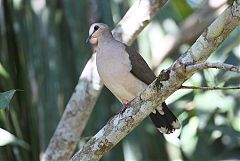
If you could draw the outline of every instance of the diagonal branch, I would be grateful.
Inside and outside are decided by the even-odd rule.
[[[237,2],[235,1],[233,5],[226,9],[208,28],[197,40],[187,52],[174,62],[174,63],[168,70],[161,72],[157,79],[149,85],[147,89],[143,91],[140,95],[130,102],[126,110],[122,113],[116,115],[94,136],[84,145],[82,149],[75,154],[71,160],[76,161],[80,160],[83,161],[93,161],[98,160],[117,144],[121,140],[129,133],[162,102],[168,97],[175,91],[179,89],[184,82],[194,74],[194,72],[187,72],[186,69],[188,66],[197,63],[201,63],[205,61],[211,54],[223,41],[230,33],[233,30],[240,24],[240,0]]]
[[[102,86],[100,79],[96,70],[95,59],[95,55],[89,60],[82,73],[80,77],[74,93],[72,95],[67,105],[62,117],[46,150],[41,161],[68,160],[72,154],[78,142],[88,120],[94,106],[97,98],[100,93]],[[136,0],[136,1],[126,14],[113,31],[114,37],[129,45],[134,41],[137,36],[143,29],[152,19],[157,12],[168,0]],[[131,29],[128,27],[131,26]]]

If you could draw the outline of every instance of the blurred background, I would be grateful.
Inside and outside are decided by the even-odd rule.
[[[45,150],[79,78],[80,74],[91,55],[91,46],[85,42],[91,22],[103,22],[112,27],[121,19],[134,1],[130,0],[58,0],[0,0],[0,88],[1,92],[0,99],[0,161],[37,161]],[[240,90],[228,90],[212,91],[190,90],[178,90],[166,101],[182,123],[182,129],[172,135],[163,135],[158,132],[148,118],[105,156],[101,161],[148,161],[213,160],[240,159]],[[138,49],[148,63],[157,74],[163,69],[167,67],[190,47],[202,32],[232,1],[222,0],[169,0],[153,20],[138,37],[133,46]],[[116,99],[105,87],[97,102],[90,119],[79,143],[78,149],[104,125],[113,114],[117,112],[121,104]],[[185,83],[185,85],[202,86],[218,86],[223,87],[240,86],[240,74],[212,69],[197,73]],[[207,61],[212,62],[223,62],[235,65],[240,65],[240,27],[237,27]],[[17,89],[17,91],[8,91],[12,89]]]

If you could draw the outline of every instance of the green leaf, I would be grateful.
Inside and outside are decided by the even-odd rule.
[[[5,68],[3,67],[1,63],[0,64],[0,75],[7,79],[9,78],[9,75]]]
[[[24,141],[20,139],[19,139],[12,134],[5,130],[1,128],[0,129],[0,135],[1,137],[0,142],[0,146],[4,146],[9,144],[18,145],[28,150],[30,148],[28,144]]]
[[[13,96],[16,91],[17,90],[11,90],[1,93],[0,94],[0,109],[7,109],[5,108],[9,107],[10,102]]]
[[[175,15],[179,17],[176,17],[180,20],[178,21],[182,21],[183,20],[191,14],[193,10],[192,9],[189,5],[185,0],[172,0],[174,1],[170,1],[172,2],[170,3],[173,9],[173,11],[177,14]]]
[[[0,134],[2,138],[0,141],[0,146],[4,146],[14,142],[16,139],[16,137],[7,131],[1,128],[0,129]]]

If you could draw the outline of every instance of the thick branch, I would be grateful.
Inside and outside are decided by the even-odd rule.
[[[129,133],[163,101],[175,91],[178,90],[185,81],[192,76],[193,72],[191,73],[186,72],[186,67],[191,64],[204,62],[210,55],[222,42],[230,33],[234,28],[240,24],[240,2],[238,3],[234,2],[233,6],[230,7],[223,12],[208,28],[197,40],[187,52],[187,53],[183,55],[166,71],[161,73],[159,77],[143,91],[140,95],[130,102],[126,110],[122,113],[115,115],[112,120],[107,123],[99,132],[86,143],[82,149],[73,156],[72,161],[91,161],[98,160],[112,148],[122,139]]]
[[[95,59],[95,55],[90,59],[85,67],[73,94],[67,105],[62,117],[47,148],[43,157],[41,161],[68,160],[72,154],[79,140],[83,130],[88,120],[97,98],[101,90],[102,84],[98,75],[96,68]],[[115,38],[119,39],[123,42],[129,45],[134,41],[137,36],[150,21],[160,8],[165,4],[166,0],[137,0],[134,4],[129,10],[113,31]],[[130,25],[131,26],[131,30],[127,27]]]
[[[160,8],[168,1],[166,0],[136,0],[129,10],[122,19],[117,25],[114,29],[113,31],[115,39],[125,43],[130,44],[134,41],[137,36],[143,29],[152,19]]]
[[[186,69],[187,72],[195,72],[201,70],[210,68],[214,68],[221,69],[234,72],[240,73],[240,68],[239,66],[235,66],[230,64],[222,63],[216,62],[218,63],[201,63],[188,66]]]

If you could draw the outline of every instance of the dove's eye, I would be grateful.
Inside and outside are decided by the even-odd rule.
[[[97,31],[99,28],[99,26],[97,25],[94,26],[94,31]]]

